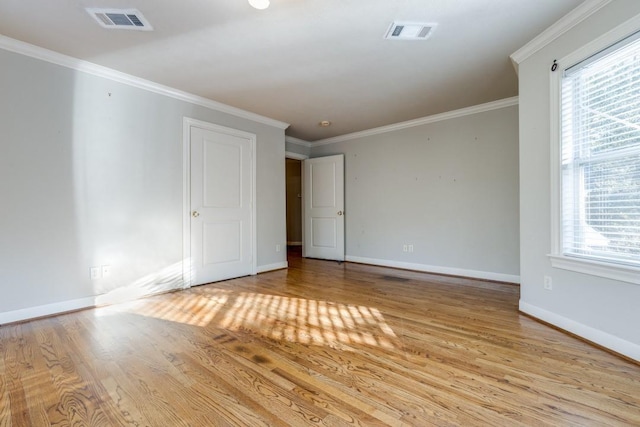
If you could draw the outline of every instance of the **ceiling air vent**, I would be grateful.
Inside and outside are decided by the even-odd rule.
[[[112,29],[123,29],[143,31],[151,31],[154,29],[139,11],[135,9],[111,9],[87,8],[86,10],[102,27]]]
[[[433,32],[437,24],[433,23],[393,22],[385,35],[385,39],[400,40],[426,40]]]

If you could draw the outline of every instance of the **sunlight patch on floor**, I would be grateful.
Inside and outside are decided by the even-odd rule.
[[[186,291],[166,295],[156,300],[142,300],[120,305],[118,310],[145,316],[202,327],[211,326],[232,331],[250,331],[272,339],[312,345],[360,344],[391,349],[395,347],[393,342],[397,337],[378,309],[372,307],[344,304],[325,301],[248,292],[238,292],[220,289],[207,289],[204,294]]]
[[[381,313],[374,307],[358,306],[315,300],[285,297],[273,295],[242,292],[236,295],[230,307],[226,309],[222,318],[217,321],[217,326],[232,330],[249,329],[269,338],[314,345],[325,345],[338,342],[345,344],[362,344],[390,348],[394,347],[390,338],[396,337],[393,331],[386,323]]]

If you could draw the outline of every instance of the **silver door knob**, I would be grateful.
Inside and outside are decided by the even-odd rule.
[[[343,213],[344,212],[340,211],[337,213],[339,216],[343,215]]]
[[[192,214],[192,215],[194,218],[199,216],[201,214],[197,211],[193,211]]]

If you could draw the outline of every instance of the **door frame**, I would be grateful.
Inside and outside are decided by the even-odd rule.
[[[183,235],[183,289],[188,288],[192,286],[191,242],[191,174],[191,163],[190,130],[192,126],[215,132],[222,133],[243,138],[247,138],[250,142],[251,168],[251,217],[250,226],[252,251],[251,256],[251,275],[257,275],[257,239],[256,178],[256,142],[257,138],[255,134],[183,116]]]

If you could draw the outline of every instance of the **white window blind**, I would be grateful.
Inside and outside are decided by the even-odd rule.
[[[633,36],[566,70],[562,80],[561,130],[562,134],[562,211],[561,226],[563,255],[639,267],[640,263],[640,41],[637,36]]]

